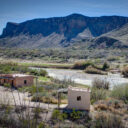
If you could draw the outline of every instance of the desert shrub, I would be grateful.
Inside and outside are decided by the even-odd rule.
[[[29,71],[31,75],[42,76],[47,76],[47,74],[48,74],[46,70],[40,69],[42,70],[30,69],[29,70]]]
[[[100,74],[105,75],[106,73],[102,71],[91,66],[88,66],[85,70],[86,73],[93,74]]]
[[[36,93],[40,93],[44,92],[45,88],[44,90],[44,87],[40,86],[31,85],[33,86],[28,86],[19,88],[18,90],[21,92],[28,92],[32,95],[34,95]]]
[[[107,59],[109,61],[115,61],[120,59],[120,58],[116,56],[112,56]]]
[[[4,83],[4,87],[11,88],[11,85],[8,83]]]
[[[107,95],[107,94],[106,90],[102,89],[92,88],[91,93],[91,102],[92,104],[97,101],[100,100],[106,99]]]
[[[121,119],[121,118],[113,114],[99,113],[98,114],[95,118],[95,120],[91,123],[93,123],[92,126],[94,128],[125,128],[124,124]]]
[[[49,125],[45,122],[41,122],[38,126],[38,128],[50,128]]]
[[[73,80],[72,79],[68,79],[64,78],[63,80],[60,80],[56,78],[52,80],[57,88],[67,88],[69,85],[74,86],[75,86],[75,84]]]
[[[34,69],[30,69],[30,71],[29,71],[31,75],[35,75],[38,76],[39,72],[38,74],[38,70]]]
[[[58,100],[50,95],[47,94],[49,93],[45,93],[41,94],[37,94],[33,95],[33,96],[31,100],[35,102],[41,102],[46,103],[57,104],[58,102]]]
[[[122,100],[126,103],[128,103],[128,84],[124,84],[126,85],[122,85],[114,86],[113,90],[111,92],[111,96],[120,100]]]
[[[107,71],[105,70],[109,69],[110,66],[109,65],[106,61],[103,65],[102,69],[104,70],[102,71]]]
[[[82,70],[87,68],[88,66],[93,65],[93,63],[89,61],[85,62],[87,61],[78,61],[80,62],[76,62],[73,66],[73,69],[82,69]]]
[[[37,107],[36,108],[32,108],[34,109],[32,110],[34,115],[34,118],[41,118],[40,115],[42,110],[40,109],[42,108]]]
[[[80,119],[82,115],[82,112],[80,111],[76,111],[74,108],[71,114],[70,112],[70,116],[73,121]]]
[[[46,70],[42,70],[42,68],[39,72],[40,76],[47,76],[47,74],[48,74]]]
[[[59,110],[55,109],[52,114],[52,119],[58,121],[62,121],[67,118],[67,114],[65,113],[63,113]]]
[[[107,100],[103,100],[97,101],[94,105],[94,109],[96,110],[109,111],[115,114],[117,114],[121,115],[122,113],[122,115],[125,114],[126,110],[127,112],[127,108],[123,101],[115,99],[111,99]]]
[[[126,67],[124,67],[122,71],[122,75],[125,77],[128,77],[128,66]]]
[[[96,80],[95,78],[92,84],[93,89],[94,88],[101,89],[107,89],[107,91],[110,87],[110,83],[106,80],[104,79],[100,79],[96,78]]]

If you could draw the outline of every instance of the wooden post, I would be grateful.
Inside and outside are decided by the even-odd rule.
[[[59,91],[58,93],[58,109],[60,109],[61,97],[61,93]]]

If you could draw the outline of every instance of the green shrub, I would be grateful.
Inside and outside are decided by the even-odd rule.
[[[122,69],[122,74],[124,77],[128,77],[128,67],[124,67],[123,71]]]
[[[83,70],[87,68],[88,66],[93,65],[93,63],[89,61],[85,62],[87,61],[78,61],[80,62],[76,62],[73,66],[73,69],[79,69]]]
[[[88,66],[85,70],[86,73],[93,74],[100,74],[105,75],[106,73],[91,66]]]
[[[30,71],[29,71],[31,75],[42,76],[47,76],[47,74],[48,74],[46,70],[40,69],[42,70],[30,69]]]
[[[73,121],[77,120],[81,118],[82,112],[80,111],[76,111],[74,108],[72,112],[70,115],[70,116]]]
[[[11,88],[11,85],[8,83],[4,83],[4,87]]]
[[[113,90],[111,92],[111,96],[114,98],[118,98],[116,99],[122,100],[126,103],[128,103],[128,84],[124,85],[122,85],[114,86]]]
[[[39,72],[40,76],[47,76],[47,74],[48,74],[46,70],[42,70],[42,68]]]
[[[120,59],[120,58],[116,56],[112,56],[107,59],[109,61],[116,61]]]
[[[67,118],[67,114],[65,113],[63,113],[56,109],[57,110],[54,110],[52,114],[52,118],[53,120],[62,121]]]
[[[109,65],[106,61],[103,65],[102,69],[104,70],[102,71],[105,71],[111,67]]]
[[[103,89],[92,88],[91,93],[91,102],[92,104],[97,101],[100,100],[102,100],[106,99],[107,95],[107,91]]]

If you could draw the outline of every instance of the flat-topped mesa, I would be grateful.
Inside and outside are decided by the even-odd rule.
[[[16,23],[8,22],[1,36],[0,37],[0,46],[4,47],[17,48],[29,48],[33,49],[38,48],[54,48],[67,47],[71,46],[77,42],[83,40],[88,39],[93,41],[92,39],[100,36],[115,29],[119,28],[128,23],[128,17],[116,16],[111,16],[93,17],[89,17],[79,14],[74,14],[63,17],[42,18],[30,20],[20,23]]]

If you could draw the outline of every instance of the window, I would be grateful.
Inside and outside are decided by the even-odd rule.
[[[24,84],[27,84],[27,80],[24,80]]]
[[[77,101],[81,101],[81,96],[77,96]]]

